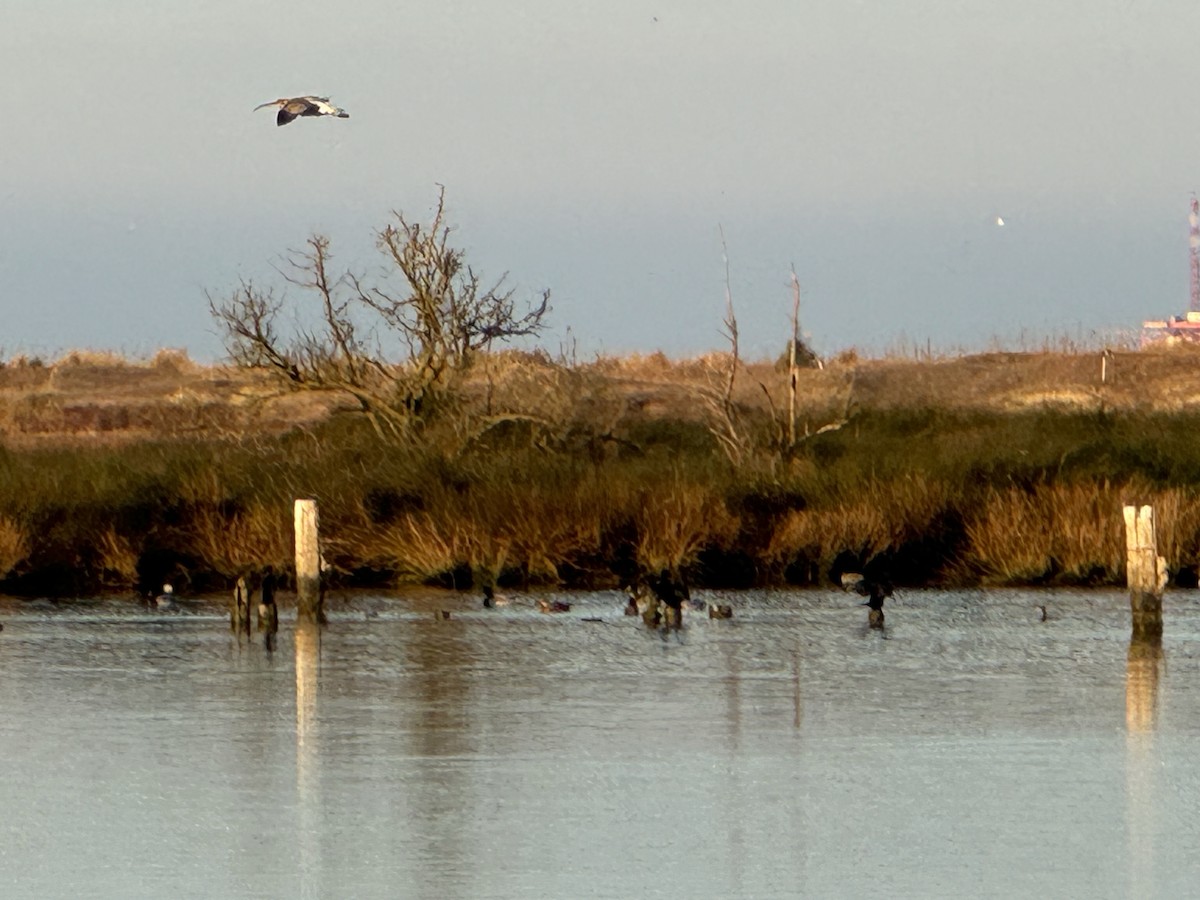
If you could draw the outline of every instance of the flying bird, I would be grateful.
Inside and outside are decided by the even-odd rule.
[[[276,121],[278,126],[286,125],[298,117],[307,116],[332,116],[342,118],[348,118],[349,114],[342,109],[333,105],[327,97],[304,96],[293,98],[281,98],[256,106],[255,111],[266,107],[275,106],[279,107]]]

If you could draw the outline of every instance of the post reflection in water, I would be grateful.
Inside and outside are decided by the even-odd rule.
[[[794,650],[793,655],[793,727],[798,733],[801,729],[803,720],[803,705],[801,689],[801,670],[799,650]]]
[[[1126,721],[1127,729],[1130,734],[1153,732],[1157,723],[1157,711],[1160,670],[1163,660],[1161,639],[1143,639],[1133,638],[1130,642],[1127,658],[1126,685]]]
[[[275,653],[228,632],[228,598],[179,616],[129,609],[124,597],[73,607],[0,598],[0,741],[11,776],[0,780],[0,897],[391,897],[555,897],[980,896],[1191,896],[1195,891],[1195,741],[1200,703],[1200,605],[1184,594],[1169,607],[1170,669],[1163,642],[1130,641],[1130,606],[1122,591],[1057,594],[1050,622],[1029,621],[1044,592],[928,593],[914,599],[888,641],[862,640],[862,620],[821,592],[747,592],[732,622],[692,619],[666,639],[620,611],[623,598],[610,591],[576,595],[573,615],[541,616],[531,602],[485,613],[471,598],[415,589],[393,599],[371,596],[335,609],[328,629],[296,628],[288,615]]]
[[[470,867],[462,852],[465,841],[465,830],[472,803],[469,775],[459,761],[473,753],[468,716],[470,679],[466,671],[473,652],[462,622],[422,618],[413,624],[406,648],[407,664],[414,677],[411,720],[400,727],[411,736],[412,745],[406,750],[416,770],[410,783],[412,819],[417,847],[415,858],[407,861],[419,874],[413,887],[419,897],[440,898],[470,895]]]
[[[733,764],[742,754],[743,720],[742,672],[738,649],[724,644],[722,648],[726,661],[726,674],[722,680],[725,686],[727,737],[726,749],[729,755],[729,766],[731,775],[726,782],[728,789],[724,808],[730,810],[737,809],[737,798],[743,796],[745,791],[741,769]],[[724,843],[728,856],[725,869],[729,874],[731,884],[736,885],[740,891],[744,887],[745,875],[743,868],[745,849],[745,828],[741,816],[730,815],[721,817],[727,822],[728,836]]]
[[[1127,656],[1125,713],[1127,733],[1126,774],[1129,856],[1130,897],[1153,896],[1155,881],[1155,846],[1154,839],[1155,805],[1155,772],[1154,733],[1158,725],[1158,693],[1163,654],[1161,636],[1141,637],[1136,635],[1131,638]]]
[[[318,838],[321,812],[319,730],[316,716],[321,642],[320,627],[314,622],[298,620],[295,631],[296,779],[298,811],[298,846],[302,896],[321,896],[321,843]]]

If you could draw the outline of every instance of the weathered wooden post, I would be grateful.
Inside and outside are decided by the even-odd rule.
[[[244,575],[238,578],[233,593],[233,601],[231,609],[231,629],[240,635],[244,632],[248,637],[251,632],[251,609],[249,592]]]
[[[1127,583],[1130,594],[1133,640],[1160,640],[1162,633],[1162,595],[1167,579],[1165,559],[1157,554],[1153,509],[1147,505],[1142,507],[1124,506],[1127,553]]]
[[[294,511],[296,583],[297,587],[297,614],[299,620],[322,623],[324,619],[321,585],[321,558],[319,542],[318,513],[316,500],[296,499]]]

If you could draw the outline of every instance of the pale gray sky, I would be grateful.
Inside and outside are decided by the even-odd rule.
[[[508,271],[520,292],[553,291],[552,350],[569,326],[584,353],[664,350],[678,356],[723,347],[724,272],[718,225],[727,236],[735,304],[747,353],[772,356],[786,345],[791,263],[804,284],[803,322],[818,349],[883,348],[901,341],[975,347],[1020,333],[1085,335],[1184,310],[1188,302],[1186,213],[1190,192],[1200,186],[1200,118],[1194,114],[1200,5],[1146,0],[896,2],[840,0],[643,0],[398,3],[393,0],[321,2],[7,0],[0,14],[0,78],[6,87],[0,162],[0,351],[53,353],[78,346],[138,353],[182,345],[201,359],[220,355],[203,292],[223,293],[241,277],[270,280],[272,260],[315,230],[328,234],[345,265],[371,264],[371,233],[394,207],[423,218],[444,183],[452,221],[472,263],[491,275]],[[303,120],[278,129],[261,101],[302,93],[330,95],[352,118]]]

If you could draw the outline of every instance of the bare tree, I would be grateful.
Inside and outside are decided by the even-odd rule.
[[[394,220],[376,233],[377,247],[392,266],[393,276],[369,284],[363,275],[331,272],[330,239],[315,234],[302,249],[288,252],[278,270],[287,283],[319,301],[314,325],[281,326],[284,298],[244,280],[228,299],[208,298],[211,313],[221,329],[228,354],[235,364],[271,370],[292,389],[334,391],[353,397],[374,422],[401,431],[409,430],[428,410],[429,400],[452,391],[476,351],[518,337],[538,334],[549,311],[549,290],[527,308],[519,310],[512,289],[504,289],[505,275],[489,287],[465,262],[465,252],[450,245],[442,188],[431,224],[411,223],[401,212],[394,212]],[[384,344],[401,347],[389,357]]]
[[[726,315],[723,323],[725,335],[730,344],[727,371],[719,374],[723,383],[721,387],[711,384],[700,391],[709,413],[709,431],[718,442],[729,459],[735,466],[740,463],[747,448],[746,438],[741,429],[733,396],[739,360],[738,327],[732,299],[728,253],[723,227],[718,226],[721,242],[725,276]]]
[[[393,213],[395,220],[377,233],[377,245],[406,281],[399,294],[384,286],[367,287],[352,279],[359,300],[406,343],[419,385],[426,389],[441,382],[448,369],[463,370],[469,365],[474,352],[496,342],[539,333],[549,309],[549,291],[544,291],[538,304],[519,312],[510,289],[503,289],[507,273],[486,289],[479,275],[464,262],[465,251],[449,246],[450,229],[445,223],[444,192],[442,188],[432,222],[427,226],[410,221],[399,210]]]

